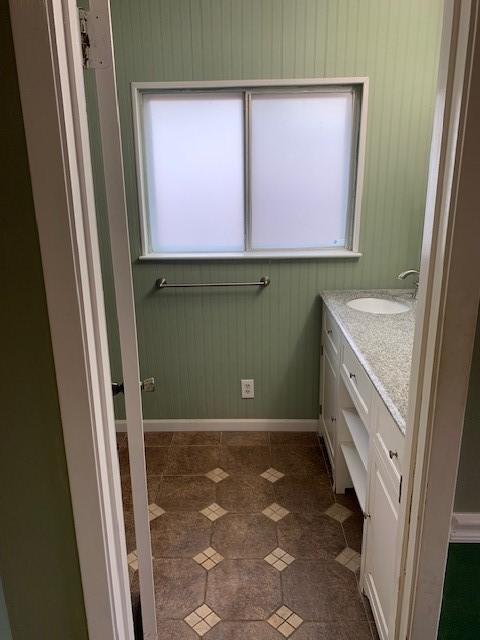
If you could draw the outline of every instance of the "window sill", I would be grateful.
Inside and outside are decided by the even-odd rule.
[[[278,251],[260,251],[240,253],[239,252],[186,253],[165,254],[153,253],[139,256],[138,260],[141,262],[147,262],[156,261],[160,262],[169,261],[179,261],[230,260],[286,259],[357,259],[361,257],[362,253],[346,249],[299,251],[292,250]]]

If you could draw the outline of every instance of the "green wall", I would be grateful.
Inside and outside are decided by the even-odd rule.
[[[159,392],[144,395],[145,418],[224,418],[228,417],[315,418],[318,412],[320,303],[317,295],[322,289],[390,287],[399,286],[395,276],[403,269],[418,266],[421,238],[442,9],[442,0],[330,0],[112,0],[112,9],[119,101],[121,119],[142,376],[156,376]],[[299,77],[368,76],[370,80],[366,168],[360,244],[363,257],[359,260],[271,260],[140,264],[139,222],[133,144],[130,82]],[[272,285],[260,294],[253,291],[153,291],[154,279],[164,275],[170,280],[236,280],[256,278],[264,274],[271,276]],[[115,376],[121,377],[116,330],[114,325],[108,252],[104,252],[107,303],[112,311],[110,320],[112,360]],[[108,245],[97,133],[93,137],[102,248]],[[242,377],[255,378],[256,399],[241,401],[239,382]],[[95,131],[95,104],[91,99],[91,121]]]
[[[17,640],[86,640],[87,633],[59,409],[39,246],[35,221],[7,1],[0,0],[0,76],[2,80],[3,97],[0,101],[0,121],[2,125],[0,211],[1,215],[0,252],[1,294],[0,335],[0,384],[2,403],[0,432],[0,572],[13,638]],[[3,610],[0,628],[7,622]]]

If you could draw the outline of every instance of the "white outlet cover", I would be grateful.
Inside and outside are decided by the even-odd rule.
[[[254,379],[241,379],[241,393],[242,399],[250,399],[255,397],[254,383]]]

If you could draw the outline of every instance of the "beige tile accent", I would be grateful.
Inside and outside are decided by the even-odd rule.
[[[202,566],[208,571],[224,560],[224,557],[213,548],[209,547],[192,558],[196,562]]]
[[[148,505],[149,517],[149,521],[151,521],[159,517],[165,513],[165,510],[156,504],[152,503]]]
[[[261,474],[259,475],[265,479],[273,483],[284,477],[284,474],[281,472],[272,467],[271,467]]]
[[[335,503],[325,511],[326,515],[327,515],[341,523],[345,521],[352,513],[349,509],[338,503]]]
[[[347,547],[334,559],[338,562],[355,573],[359,569],[361,561],[361,555],[353,549]]]
[[[211,480],[216,483],[220,482],[229,476],[229,474],[225,472],[222,468],[215,468],[204,475]]]
[[[275,522],[277,522],[287,515],[288,515],[289,511],[276,503],[273,503],[267,507],[262,512],[265,516],[269,518]]]
[[[268,619],[268,623],[286,638],[288,638],[295,630],[299,628],[303,621],[303,619],[292,611],[287,606],[282,606]]]
[[[220,621],[220,617],[205,604],[203,604],[184,618],[184,621],[201,637],[209,631]]]
[[[138,557],[137,550],[133,551],[127,555],[127,562],[129,566],[133,571],[137,571],[138,569]]]
[[[211,504],[199,512],[212,521],[216,520],[228,512],[216,503]]]
[[[279,547],[278,547],[274,550],[264,558],[265,561],[274,567],[279,571],[282,571],[296,559],[292,556]]]

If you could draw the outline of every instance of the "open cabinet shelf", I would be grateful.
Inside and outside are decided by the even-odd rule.
[[[367,482],[367,471],[363,464],[359,454],[353,443],[345,443],[340,446],[345,459],[346,465],[348,470],[362,511],[365,511],[366,504]]]
[[[354,409],[343,409],[342,412],[347,428],[351,436],[365,470],[367,469],[369,444],[369,435],[365,426],[358,414]]]

